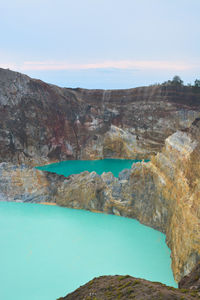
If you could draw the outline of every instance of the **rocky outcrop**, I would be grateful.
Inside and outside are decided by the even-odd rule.
[[[183,277],[179,283],[179,288],[182,289],[198,290],[200,294],[200,263],[198,263],[189,274]]]
[[[193,269],[187,276],[183,277],[179,283],[179,287],[178,289],[171,287],[165,285],[157,282],[152,282],[145,280],[132,277],[127,275],[125,276],[103,276],[95,278],[86,284],[82,286],[73,292],[64,297],[59,298],[58,300],[67,300],[90,299],[92,300],[97,299],[101,300],[111,299],[109,300],[122,299],[126,300],[129,299],[150,299],[148,300],[157,299],[178,299],[200,299],[200,264],[197,264]]]
[[[165,139],[174,132],[185,128],[191,125],[195,118],[200,116],[200,91],[191,87],[159,85],[125,90],[93,90],[60,88],[56,86],[47,84],[39,80],[32,79],[25,75],[8,70],[0,69],[0,162],[6,161],[20,164],[37,165],[67,159],[92,159],[108,157],[117,158],[148,158],[150,154],[154,154],[161,150]]]
[[[104,191],[105,185],[103,181],[99,175],[94,172],[90,173],[86,171],[78,175],[72,176],[67,180],[64,181],[59,187],[55,196],[54,200],[58,205],[89,210],[102,211],[102,207],[103,207],[106,200],[104,196]]]
[[[112,173],[104,173],[100,176],[94,172],[90,173],[86,171],[80,174],[71,176],[60,185],[55,196],[54,201],[61,206],[98,211],[137,219],[142,223],[164,232],[166,231],[166,224],[168,216],[168,211],[163,199],[157,192],[153,176],[149,171],[148,163],[137,163],[133,165],[131,170],[125,170],[120,173],[118,178],[114,177]]]
[[[174,274],[176,280],[180,280],[182,276],[188,274],[194,266],[200,259],[200,208],[199,201],[200,185],[199,187],[200,177],[199,163],[200,157],[200,121],[196,121],[188,132],[179,131],[166,139],[166,143],[163,151],[152,158],[151,162],[134,164],[131,170],[125,170],[119,174],[119,178],[114,178],[111,173],[105,173],[100,177],[84,173],[77,176],[75,182],[73,178],[66,182],[65,189],[59,195],[59,204],[76,208],[92,209],[138,219],[140,222],[166,233],[167,239],[167,243],[172,251],[172,267]],[[96,195],[93,191],[93,199],[88,202],[87,197],[79,198],[75,195],[79,192],[81,193],[83,181],[87,187],[88,175],[95,181],[97,177],[101,187],[100,190],[96,189]],[[66,192],[70,189],[70,195]],[[76,202],[71,200],[76,198]]]
[[[49,183],[44,173],[37,170],[33,168],[23,165],[18,166],[7,163],[0,163],[0,200],[3,201],[29,202],[39,203],[44,202],[51,202],[52,193],[49,189]]]
[[[175,278],[179,280],[184,275],[188,274],[194,266],[200,259],[200,216],[199,193],[200,189],[199,182],[200,178],[199,174],[200,142],[200,122],[196,121],[188,132],[177,132],[166,140],[166,144],[161,154],[152,159],[151,166],[151,171],[153,175],[157,191],[161,194],[168,207],[168,219],[166,223],[166,228],[167,242],[172,251],[172,267],[174,272]]]
[[[200,293],[194,290],[180,289],[172,288],[160,283],[147,281],[142,279],[138,279],[130,276],[101,276],[90,281],[73,292],[64,297],[57,299],[60,300],[79,300],[83,299],[92,300],[111,300],[122,299],[120,300],[135,299],[150,300],[155,299],[170,300],[174,299],[179,300],[200,299]]]

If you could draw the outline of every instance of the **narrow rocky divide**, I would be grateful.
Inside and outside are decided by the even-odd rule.
[[[101,212],[138,219],[142,223],[161,231],[166,234],[166,241],[171,250],[172,268],[175,280],[179,282],[193,270],[200,260],[200,164],[200,88],[166,85],[158,85],[133,89],[109,91],[60,88],[12,71],[0,69],[0,138],[1,142],[0,153],[0,200],[44,203],[48,202],[63,206]],[[71,159],[102,159],[104,158],[150,159],[149,162],[139,162],[133,165],[131,169],[122,171],[117,178],[111,173],[98,174],[85,172],[67,177],[36,170],[35,166]],[[124,299],[123,286],[127,293],[129,284],[133,293],[140,293],[139,288],[141,284],[133,284],[138,279],[122,278],[126,282],[122,284],[118,277],[101,278],[93,281],[92,285],[100,288],[96,295],[87,295],[88,299],[105,299],[101,293],[101,284],[108,282],[119,290],[120,299]],[[172,299],[182,299],[199,298],[198,293],[188,294],[183,291],[173,291],[159,285],[151,283],[156,295],[161,294]],[[150,283],[142,282],[148,292],[150,288]],[[113,287],[111,298],[117,295]],[[196,281],[200,280],[197,272]],[[80,298],[65,298],[69,299],[82,299]]]

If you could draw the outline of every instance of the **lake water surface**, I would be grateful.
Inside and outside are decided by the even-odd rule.
[[[110,215],[99,214],[81,210],[76,210],[54,206],[5,202],[0,202],[0,280],[1,284],[0,299],[7,300],[17,299],[22,300],[54,300],[70,292],[97,276],[115,274],[126,274],[164,283],[176,287],[171,268],[170,251],[165,243],[165,235],[141,224],[136,220]]]
[[[64,175],[66,177],[72,174],[78,174],[84,171],[88,171],[90,172],[94,171],[98,174],[100,175],[104,172],[112,172],[115,177],[118,177],[119,172],[120,172],[124,169],[128,168],[129,169],[131,168],[132,164],[140,161],[141,163],[141,160],[137,160],[117,159],[104,159],[102,160],[72,160],[64,161],[43,166],[39,167],[37,167],[37,169]]]

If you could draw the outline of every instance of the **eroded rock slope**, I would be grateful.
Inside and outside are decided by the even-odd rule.
[[[9,70],[0,69],[0,160],[5,161],[35,165],[61,160],[72,159],[91,159],[107,157],[130,158],[148,158],[150,154],[160,151],[166,138],[177,130],[190,126],[193,120],[200,115],[200,92],[195,90],[191,87],[179,86],[158,86],[144,87],[125,90],[95,90],[60,88]]]
[[[2,162],[0,166],[0,199],[11,201],[38,202],[53,202],[64,206],[104,212],[134,218],[147,225],[166,233],[168,244],[172,251],[172,266],[175,278],[179,280],[191,270],[200,259],[200,207],[199,203],[200,191],[200,122],[198,118],[200,109],[199,92],[195,92],[191,87],[158,86],[125,90],[112,91],[73,89],[64,89],[35,80],[21,74],[1,69],[0,74],[0,157]],[[117,157],[128,158],[149,158],[152,153],[151,162],[134,164],[131,170],[123,170],[117,179],[110,173],[105,173],[100,176],[95,173],[85,172],[68,178],[35,170],[31,166],[46,162],[56,161],[61,159]]]
[[[200,259],[200,204],[199,200],[200,196],[200,121],[197,121],[188,132],[179,131],[167,138],[162,152],[153,157],[151,162],[134,164],[131,170],[125,170],[120,173],[119,178],[114,178],[111,173],[104,173],[101,177],[94,173],[89,174],[86,172],[68,180],[58,190],[59,196],[56,200],[57,204],[72,207],[103,211],[105,212],[135,218],[147,225],[166,233],[167,238],[167,242],[172,251],[172,267],[174,274],[176,280],[180,280],[182,276],[189,273],[191,270]]]
[[[200,121],[197,120],[188,131],[179,131],[166,139],[165,146],[160,154],[159,152],[149,163],[142,162],[134,164],[130,170],[124,170],[120,173],[118,178],[114,177],[112,173],[104,173],[100,176],[94,172],[90,173],[87,171],[77,175],[73,175],[68,178],[53,174],[47,173],[23,166],[13,166],[8,163],[2,163],[0,167],[2,178],[0,182],[0,188],[5,197],[11,200],[18,200],[38,202],[42,202],[47,201],[56,203],[62,206],[104,212],[138,219],[142,223],[166,233],[167,243],[172,251],[172,267],[176,281],[178,281],[191,270],[200,259],[200,207],[199,203],[200,187],[200,167],[199,163],[200,157]]]

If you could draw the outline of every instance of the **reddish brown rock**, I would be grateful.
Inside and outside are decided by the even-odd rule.
[[[191,125],[195,118],[200,116],[200,93],[191,87],[179,86],[169,86],[161,85],[123,90],[93,90],[60,88],[9,70],[0,69],[0,161],[5,161],[35,165],[61,160],[72,159],[84,159],[110,157],[143,158],[160,151],[166,138],[178,129],[183,129]]]

